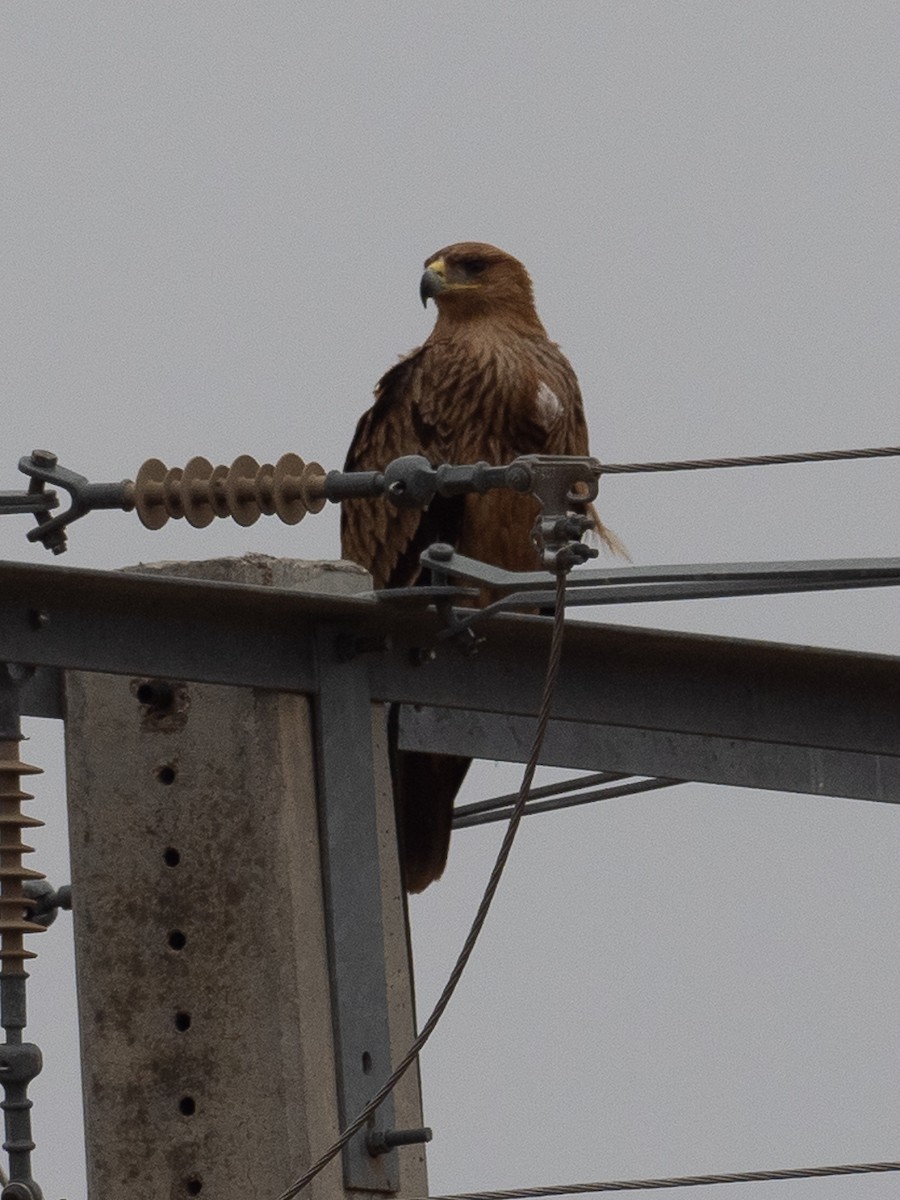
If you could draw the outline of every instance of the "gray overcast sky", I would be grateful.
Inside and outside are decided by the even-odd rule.
[[[270,460],[288,449],[337,467],[378,374],[428,333],[416,286],[425,254],[457,239],[491,240],[522,258],[533,274],[541,316],[580,373],[595,454],[612,461],[896,444],[900,9],[894,0],[448,3],[6,2],[0,15],[3,462],[3,487],[17,487],[16,458],[41,445],[93,479],[132,477],[145,457]],[[693,786],[528,821],[478,953],[422,1064],[432,1191],[900,1158],[898,1035],[900,824],[889,806]],[[639,563],[896,555],[896,464],[885,462],[605,481],[601,509]],[[899,653],[894,592],[844,595],[720,601],[602,613],[602,619]],[[46,1071],[34,1087],[38,1177],[48,1198],[82,1198],[70,953],[62,920],[39,942],[28,1031],[45,1049]],[[310,559],[338,555],[336,511],[289,529],[276,523],[146,532],[124,514],[97,514],[73,530],[67,565],[114,567],[140,560],[262,552]],[[412,904],[420,1014],[427,1012],[458,949],[497,844],[497,828],[458,835],[445,880]],[[67,876],[59,729],[32,721],[28,758],[41,763],[39,864],[59,883]],[[881,1200],[897,1183],[877,1178],[742,1186],[754,1200]],[[39,561],[21,517],[0,528],[0,557]],[[514,787],[517,772],[490,764],[473,774],[465,799]]]

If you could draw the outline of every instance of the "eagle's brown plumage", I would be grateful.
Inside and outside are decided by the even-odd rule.
[[[422,302],[434,298],[438,312],[436,324],[426,342],[389,369],[375,388],[375,403],[360,419],[346,461],[345,470],[378,470],[400,455],[422,454],[432,462],[503,464],[525,453],[588,455],[588,438],[578,383],[573,369],[556,344],[550,341],[535,309],[530,278],[521,262],[491,245],[472,242],[448,246],[427,259],[421,287]],[[342,516],[342,553],[371,571],[376,588],[411,586],[420,578],[419,553],[434,541],[450,542],[463,553],[510,569],[535,570],[539,563],[529,535],[539,507],[533,497],[499,491],[484,495],[435,499],[426,511],[395,509],[381,499],[344,501]],[[454,798],[468,765],[468,759],[396,751],[393,766],[400,841],[407,888],[419,892],[441,874],[446,860]]]

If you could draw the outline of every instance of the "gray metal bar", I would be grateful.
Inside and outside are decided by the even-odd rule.
[[[127,674],[147,674],[315,693],[319,685],[312,647],[315,624],[324,620],[351,638],[381,640],[385,648],[362,658],[371,699],[528,717],[537,712],[550,637],[550,621],[540,617],[506,616],[490,620],[479,655],[464,659],[450,643],[438,641],[441,625],[435,614],[355,599],[304,595],[276,589],[14,564],[0,565],[0,658]],[[838,764],[835,755],[894,757],[898,752],[897,713],[900,709],[900,658],[615,626],[569,622],[553,716],[582,725],[606,727],[606,738],[634,748],[640,731],[662,735],[679,753],[662,754],[652,738],[620,767],[609,755],[587,761],[573,740],[570,758],[555,758],[559,765],[681,778],[719,778],[706,761],[713,739],[771,746],[768,755],[798,756],[795,747],[827,750],[833,758],[826,788],[834,794],[887,796],[875,786],[841,791],[849,766]],[[761,772],[769,780],[789,775],[795,783],[754,782],[762,776],[751,754],[740,771],[733,755],[726,782],[817,792],[816,769]],[[479,755],[504,758],[502,739],[495,748],[483,740]],[[705,747],[696,766],[697,746]]]
[[[589,788],[595,788],[625,778],[620,773],[598,772],[535,788],[529,789],[529,802],[549,797],[567,797],[576,792]],[[454,821],[478,814],[513,808],[518,798],[518,793],[508,793],[480,801],[454,807]]]
[[[689,600],[789,594],[888,587],[900,585],[900,571],[891,576],[843,576],[828,580],[815,577],[763,576],[759,578],[708,580],[634,582],[624,586],[609,584],[576,588],[567,598],[567,606],[581,607],[631,603],[651,603]],[[487,612],[501,612],[519,608],[529,609],[550,607],[556,595],[551,589],[512,592],[472,617],[471,623],[482,622]]]
[[[567,583],[567,603],[571,606],[595,606],[623,603],[638,603],[843,590],[900,585],[900,558],[669,565],[648,567],[590,568],[570,572]],[[434,579],[476,582],[506,593],[487,608],[463,621],[464,625],[483,621],[485,614],[553,605],[554,595],[544,572],[514,572],[455,553],[445,553],[450,547],[432,546],[421,554],[423,565],[432,569]],[[408,596],[409,589],[399,589],[399,596]],[[381,593],[382,601],[391,593]]]
[[[368,602],[330,598],[324,600],[283,589],[105,571],[0,563],[0,645],[19,648],[12,658],[38,665],[116,674],[162,676],[217,683],[268,687],[277,690],[312,692],[316,689],[310,634],[318,612],[339,614],[375,606]]]
[[[648,567],[584,567],[571,572],[566,587],[572,590],[606,584],[641,584],[663,582],[707,580],[774,580],[805,577],[809,581],[838,584],[842,580],[864,578],[895,582],[900,574],[900,558],[879,557],[875,558],[828,560],[792,560],[753,562],[652,565]],[[445,557],[429,546],[421,556],[423,565],[442,574],[474,581],[484,585],[514,591],[547,588],[547,572],[514,572],[456,553]]]
[[[541,754],[544,765],[593,770],[604,768],[619,772],[779,791],[889,802],[900,802],[900,756],[761,741],[750,738],[716,736],[595,723],[551,720]],[[400,718],[400,746],[407,749],[432,749],[439,745],[447,752],[522,763],[528,758],[534,721],[522,717],[492,713],[403,706]]]
[[[676,739],[689,734],[889,755],[900,753],[896,713],[900,710],[900,658],[573,622],[567,625],[560,677],[554,700],[554,717],[588,725],[656,730]],[[518,617],[492,621],[486,645],[462,669],[449,646],[438,659],[418,668],[395,653],[381,657],[370,666],[375,694],[403,702],[533,717],[537,711],[550,630],[547,618]],[[692,774],[631,763],[622,768],[611,762],[581,763],[576,754],[569,766],[690,779]]]
[[[361,1110],[392,1070],[378,830],[376,825],[375,778],[372,739],[372,709],[363,662],[358,656],[348,659],[339,629],[323,626],[316,640],[320,684],[316,705],[316,750],[326,915],[332,987],[340,1125],[344,1128]],[[373,1158],[367,1147],[367,1138],[377,1128],[382,1131],[394,1129],[394,1101],[390,1095],[369,1122],[344,1148],[344,1177],[347,1188],[383,1191],[398,1189],[398,1160],[393,1148]]]
[[[583,792],[566,791],[549,799],[526,804],[522,812],[523,817],[575,807],[610,799],[683,785],[684,780],[650,778],[638,780],[616,786],[606,786]],[[509,820],[513,812],[512,805],[468,814],[459,812],[454,815],[453,828],[458,829]]]

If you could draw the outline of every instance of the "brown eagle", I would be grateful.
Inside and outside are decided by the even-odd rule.
[[[434,299],[438,318],[428,339],[389,370],[375,387],[375,403],[360,419],[344,465],[347,471],[380,470],[400,455],[421,454],[432,463],[506,463],[518,455],[532,453],[588,455],[588,436],[577,377],[557,345],[549,340],[535,308],[531,280],[522,262],[492,245],[468,241],[443,248],[427,259],[419,293],[424,304]],[[345,500],[342,513],[342,554],[370,571],[376,588],[412,586],[419,580],[421,551],[433,542],[452,543],[461,553],[513,570],[536,570],[540,564],[530,534],[539,508],[532,496],[496,491],[485,494],[434,499],[426,510],[396,509],[383,500]],[[420,891],[441,875],[447,858],[454,799],[469,764],[467,758],[396,750],[396,710],[388,730],[393,740],[392,769],[401,856],[407,890]]]

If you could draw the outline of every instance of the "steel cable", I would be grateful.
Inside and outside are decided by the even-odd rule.
[[[767,455],[637,463],[601,464],[600,474],[643,473],[775,465],[890,457],[900,455],[900,447],[870,448]]]
[[[566,571],[557,572],[553,627],[550,648],[538,718],[530,756],[524,772],[518,795],[498,853],[470,929],[447,981],[429,1017],[404,1056],[381,1087],[353,1121],[343,1130],[338,1138],[300,1178],[278,1196],[278,1200],[293,1200],[337,1155],[390,1093],[415,1060],[436,1027],[456,988],[468,962],[485,921],[505,867],[530,793],[548,722],[561,659],[566,601]]]
[[[895,1172],[900,1171],[900,1162],[878,1162],[872,1163],[831,1166],[660,1178],[623,1180],[507,1190],[498,1190],[440,1195],[415,1200],[539,1200],[539,1198],[594,1193],[686,1187],[694,1187],[745,1182],[754,1182]]]

